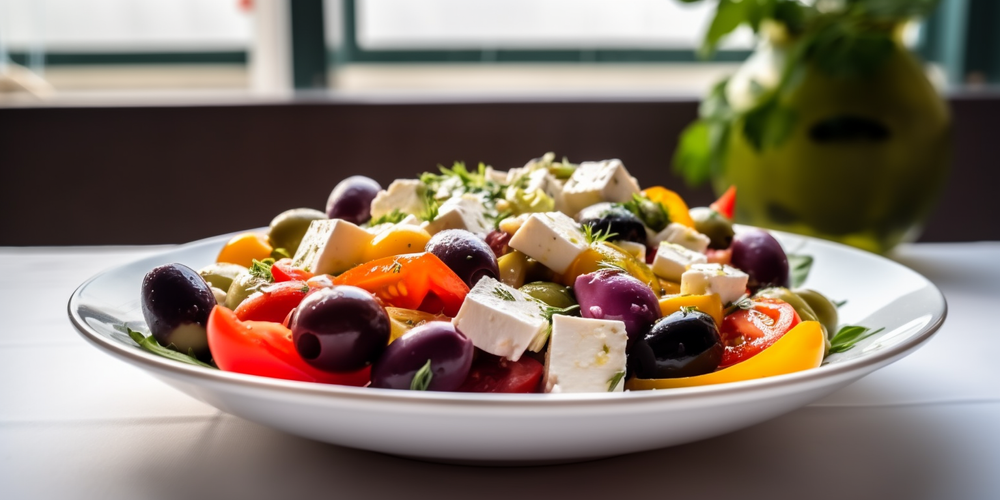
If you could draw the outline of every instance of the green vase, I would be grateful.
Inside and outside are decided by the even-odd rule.
[[[882,254],[901,242],[915,240],[941,191],[949,170],[950,148],[950,116],[947,106],[926,76],[920,62],[899,42],[875,73],[862,77],[830,77],[814,67],[805,68],[801,83],[781,102],[795,112],[794,130],[781,145],[757,151],[740,132],[744,124],[738,120],[732,126],[723,173],[712,181],[719,194],[731,185],[737,186],[736,221],[833,240]],[[753,87],[774,80],[782,68],[785,48],[764,42],[731,80],[725,91],[734,108],[753,104]]]

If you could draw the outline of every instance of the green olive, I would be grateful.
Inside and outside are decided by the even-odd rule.
[[[242,273],[247,271],[247,268],[237,264],[229,263],[213,263],[199,270],[199,275],[207,281],[210,286],[217,288],[223,291],[228,290],[235,278]]]
[[[798,289],[793,292],[809,305],[815,313],[819,322],[825,326],[829,337],[833,335],[837,332],[839,321],[839,316],[837,306],[825,296],[820,293],[810,289]]]
[[[753,297],[762,297],[782,300],[791,305],[799,316],[802,321],[818,321],[825,336],[825,353],[829,351],[830,345],[829,340],[832,334],[824,322],[820,321],[818,316],[807,301],[794,292],[784,287],[774,287],[763,289],[757,292]]]
[[[545,303],[550,306],[560,308],[566,308],[577,304],[569,288],[560,284],[552,282],[547,282],[538,281],[526,284],[519,288],[520,291]]]
[[[538,281],[546,281],[552,278],[552,272],[538,261],[529,257],[524,253],[514,250],[502,256],[498,259],[499,276],[499,281],[515,288],[519,288],[527,282]]]
[[[297,208],[285,211],[274,218],[271,222],[268,236],[270,244],[276,249],[283,248],[289,255],[294,256],[304,235],[307,231],[311,222],[315,220],[327,219],[326,213],[310,208]]]
[[[231,285],[227,291],[225,307],[235,310],[241,302],[264,286],[270,283],[267,279],[255,276],[246,271],[240,274],[233,280]]]
[[[707,207],[696,207],[689,210],[690,215],[694,222],[696,230],[710,238],[709,248],[721,250],[728,248],[732,242],[734,235],[733,225],[731,221],[715,210]]]

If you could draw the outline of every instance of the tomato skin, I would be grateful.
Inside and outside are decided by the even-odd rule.
[[[802,320],[789,303],[777,299],[759,298],[754,301],[752,309],[740,309],[728,315],[723,319],[720,331],[725,349],[719,369],[738,363],[752,357],[773,344]]]
[[[350,285],[364,289],[373,294],[387,305],[407,309],[417,309],[434,314],[442,313],[451,317],[456,315],[469,291],[469,286],[435,255],[427,252],[386,257],[357,266],[336,277],[332,282],[337,285]]]
[[[274,278],[275,282],[298,281],[306,281],[313,277],[313,273],[293,267],[291,258],[284,258],[275,262],[271,268],[272,275]]]
[[[492,393],[532,393],[541,392],[541,383],[544,367],[540,362],[528,357],[521,357],[517,362],[501,357],[479,352],[477,358],[474,362],[466,379],[456,391],[461,392]]]
[[[732,185],[714,202],[709,206],[714,210],[728,219],[732,220],[734,216],[736,197],[736,186]]]
[[[234,312],[240,321],[266,321],[282,323],[291,310],[295,308],[305,297],[310,288],[303,281],[285,281],[287,282],[276,283],[265,287],[260,292],[256,292],[239,304]]]
[[[306,363],[298,354],[293,344],[291,331],[281,324],[262,321],[240,321],[234,312],[217,305],[211,312],[206,326],[210,351],[217,366],[222,370],[260,376],[290,380],[335,384],[362,387],[370,381],[370,367],[347,373],[336,373],[319,370]]]

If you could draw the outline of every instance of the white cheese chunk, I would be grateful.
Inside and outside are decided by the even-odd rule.
[[[588,246],[586,238],[579,224],[568,216],[560,212],[533,213],[527,220],[512,236],[509,242],[509,246],[535,259],[558,274],[564,273],[573,262]]]
[[[578,393],[583,392],[623,392],[626,355],[627,334],[624,322],[617,320],[604,320],[555,315],[552,324],[552,331],[546,356],[545,379],[546,392]]]
[[[535,338],[546,334],[548,329],[548,321],[544,318],[540,304],[516,289],[506,285],[487,276],[480,279],[470,291],[453,321],[454,326],[471,340],[474,346],[489,353],[516,361],[532,343]]]
[[[692,264],[703,264],[707,263],[707,258],[705,254],[693,251],[674,243],[662,242],[659,246],[652,265],[652,270],[654,274],[668,280],[675,282],[680,282],[683,274]]]
[[[700,253],[705,253],[710,242],[710,238],[689,227],[676,223],[670,223],[661,231],[651,238],[651,246],[657,246],[662,242],[674,243],[690,250]]]
[[[721,301],[725,304],[731,303],[737,300],[745,293],[748,280],[748,275],[742,271],[727,265],[717,264],[693,264],[681,276],[681,293],[694,295],[711,294],[719,294]]]
[[[499,184],[505,184],[508,177],[509,173],[501,170],[497,170],[490,166],[485,167],[484,175],[486,180],[495,182]]]
[[[370,209],[372,220],[389,214],[394,210],[398,210],[402,213],[420,215],[426,211],[426,187],[421,181],[414,179],[397,179],[392,182],[387,189],[379,192],[372,201]]]
[[[647,248],[644,244],[632,241],[624,240],[617,240],[612,243],[635,257],[642,262],[646,262],[646,252]]]
[[[339,274],[363,262],[365,251],[374,237],[371,233],[347,221],[339,219],[312,220],[293,259],[293,266],[304,269],[315,274]]]
[[[625,202],[631,200],[633,195],[640,192],[639,186],[629,174],[620,160],[614,159],[598,162],[582,162],[562,188],[562,195],[563,211],[574,215],[584,208],[600,202]]]
[[[463,229],[483,237],[492,230],[492,224],[485,216],[485,210],[480,198],[473,195],[467,194],[446,199],[440,206],[435,220],[424,223],[423,227],[432,235],[447,229]]]

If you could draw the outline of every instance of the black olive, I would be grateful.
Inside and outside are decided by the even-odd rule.
[[[647,240],[645,225],[636,215],[620,205],[605,202],[589,206],[578,213],[575,218],[577,222],[591,227],[594,232],[601,231],[606,234],[611,233],[616,234],[610,240],[626,240],[645,244]]]
[[[701,375],[715,371],[721,362],[724,350],[718,328],[710,315],[696,310],[682,310],[665,317],[651,327],[649,332],[635,341],[629,353],[629,367],[636,377],[649,379],[656,378],[674,378]]]
[[[161,345],[171,347],[178,351],[186,354],[191,353],[203,361],[210,359],[206,329],[206,324],[210,313],[217,302],[208,283],[194,270],[181,264],[172,263],[157,267],[146,274],[141,287],[141,310],[152,335]]]

